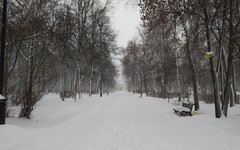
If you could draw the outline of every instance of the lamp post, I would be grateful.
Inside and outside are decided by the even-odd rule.
[[[1,42],[1,46],[0,61],[0,124],[5,124],[5,120],[6,106],[6,98],[2,96],[1,95],[3,92],[3,82],[4,68],[4,64],[5,58],[4,60],[5,54],[5,43],[6,27],[6,20],[7,4],[7,0],[3,0],[3,4],[2,21],[2,29]]]
[[[5,58],[4,60],[5,54],[5,43],[6,27],[6,20],[7,4],[7,0],[3,0],[3,5],[2,20],[2,29],[1,42],[1,46],[0,61],[0,94],[2,94],[3,90],[3,82],[4,68],[4,64]]]

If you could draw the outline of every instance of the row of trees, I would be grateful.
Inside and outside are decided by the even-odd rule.
[[[123,60],[124,71],[128,84],[129,90],[145,90],[146,93],[160,93],[161,97],[166,97],[171,94],[179,97],[179,99],[186,97],[189,94],[193,93],[194,101],[196,105],[195,110],[200,109],[199,100],[204,100],[210,103],[213,98],[215,108],[216,118],[220,118],[223,110],[223,114],[227,116],[229,101],[231,106],[239,102],[236,91],[239,90],[239,86],[240,80],[239,76],[240,70],[239,66],[240,62],[240,14],[239,10],[240,2],[237,0],[222,0],[218,1],[196,0],[193,1],[183,0],[176,1],[172,0],[142,0],[138,2],[141,9],[141,16],[143,23],[143,28],[140,32],[141,38],[141,42],[130,41],[126,49],[126,54]]]
[[[115,85],[116,69],[112,61],[111,56],[116,49],[115,34],[111,27],[109,18],[107,14],[110,5],[108,0],[104,4],[95,0],[74,0],[70,1],[48,0],[8,0],[7,28],[6,47],[3,95],[9,98],[8,103],[9,107],[13,105],[21,106],[20,117],[30,118],[31,113],[36,103],[48,92],[59,92],[63,102],[66,97],[72,96],[76,99],[77,92],[81,97],[81,92],[88,92],[90,96],[94,93],[101,92],[109,92]]]

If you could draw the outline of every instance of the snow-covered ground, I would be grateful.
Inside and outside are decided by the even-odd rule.
[[[228,149],[235,150],[239,150],[240,146],[240,105],[230,108],[228,118],[223,117],[219,119],[214,118],[214,104],[209,104],[201,103],[201,110],[202,114],[198,115],[184,117],[180,117],[173,112],[173,100],[168,103],[168,101],[156,98],[145,97],[141,98],[130,93],[118,92],[101,98],[96,95],[91,98],[85,96],[83,99],[76,101],[69,99],[63,102],[58,98],[58,95],[52,94],[47,95],[42,101],[37,104],[37,107],[33,113],[33,119],[31,120],[12,118],[6,120],[6,125],[0,126],[0,150],[224,150]]]

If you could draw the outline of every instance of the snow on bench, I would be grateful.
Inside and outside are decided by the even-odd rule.
[[[180,116],[184,116],[188,115],[192,116],[192,109],[194,104],[183,103],[182,106],[178,106],[173,108],[173,109],[175,112],[176,113],[180,115]]]

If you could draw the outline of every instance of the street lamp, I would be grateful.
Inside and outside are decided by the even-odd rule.
[[[5,120],[6,104],[6,98],[1,95],[3,92],[3,82],[4,68],[4,64],[5,58],[4,60],[5,54],[5,43],[6,27],[6,20],[7,4],[7,0],[3,0],[3,4],[2,21],[2,30],[1,41],[1,45],[0,62],[0,124],[5,124]]]

